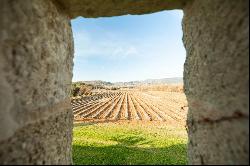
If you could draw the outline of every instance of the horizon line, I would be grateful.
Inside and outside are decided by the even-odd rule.
[[[182,78],[183,80],[183,77],[165,77],[163,78],[150,78],[138,80],[123,81],[113,81],[101,80],[95,79],[97,80],[81,80],[73,81],[72,79],[72,82],[76,82],[87,81],[97,81],[108,82],[112,83],[127,82],[132,82],[139,81],[152,80],[156,80],[167,79],[178,78]]]

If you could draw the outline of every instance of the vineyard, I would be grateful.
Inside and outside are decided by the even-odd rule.
[[[184,125],[186,120],[187,112],[187,105],[184,93],[166,92],[149,92],[131,91],[127,91],[111,91],[101,92],[91,96],[87,96],[77,99],[72,99],[71,102],[75,120],[101,119],[108,120],[129,120],[152,121],[159,121],[172,123],[176,123]]]

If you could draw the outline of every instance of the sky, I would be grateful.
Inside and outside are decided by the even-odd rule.
[[[183,13],[181,10],[172,10],[170,11],[166,11],[143,15],[129,15],[112,17],[92,18],[88,18],[78,17],[71,21],[75,46],[74,51],[73,81],[101,80],[111,82],[130,81],[150,79],[168,78],[173,77],[183,77],[183,69],[186,53],[182,41],[183,34],[181,24]]]

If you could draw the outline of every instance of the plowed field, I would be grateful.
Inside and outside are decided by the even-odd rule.
[[[72,107],[74,115],[74,119],[77,120],[104,119],[102,120],[129,120],[152,121],[161,121],[175,123],[184,124],[186,119],[187,113],[187,104],[185,96],[183,93],[171,92],[162,92],[154,91],[150,92],[130,91],[112,91],[110,92],[103,92],[90,96],[72,100]]]

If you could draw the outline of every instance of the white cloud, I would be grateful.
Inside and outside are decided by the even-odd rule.
[[[136,47],[135,46],[125,45],[121,46],[117,45],[118,46],[115,46],[113,51],[112,54],[113,57],[123,58],[136,56],[138,55],[138,51]]]
[[[181,20],[183,17],[183,11],[181,10],[172,10],[174,11],[168,12],[168,16],[169,15],[176,18],[176,19]]]
[[[139,55],[139,47],[138,47],[134,44],[127,42],[123,42],[126,40],[116,40],[121,38],[119,35],[115,36],[114,34],[110,35],[108,34],[110,33],[104,33],[103,36],[97,38],[100,40],[93,39],[95,38],[89,33],[83,30],[80,31],[82,32],[75,32],[74,36],[75,44],[75,56],[87,57],[92,56],[98,56],[98,57],[102,56],[102,57],[114,59],[115,58],[125,58],[131,56],[135,56]]]

